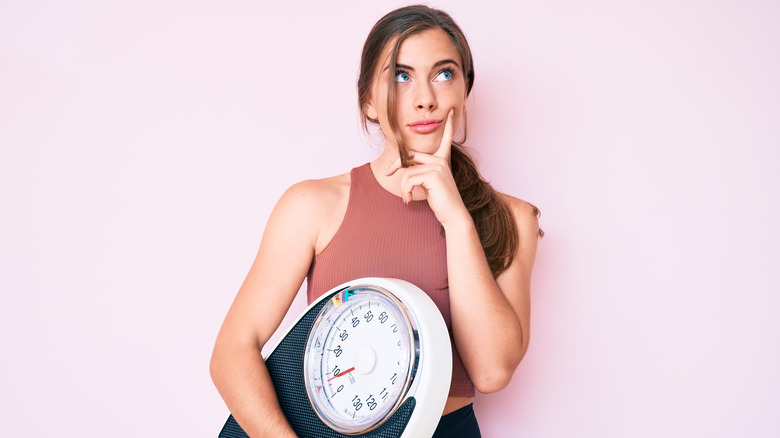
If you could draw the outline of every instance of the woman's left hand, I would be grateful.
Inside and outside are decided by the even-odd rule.
[[[450,162],[453,133],[453,118],[454,110],[450,110],[443,128],[443,134],[441,142],[437,150],[432,154],[414,152],[409,163],[409,167],[403,168],[400,157],[394,160],[386,170],[386,175],[390,176],[401,171],[400,189],[403,200],[407,203],[412,200],[415,187],[420,187],[424,189],[426,198],[429,205],[439,221],[445,227],[454,220],[471,219],[459,193],[450,168]]]

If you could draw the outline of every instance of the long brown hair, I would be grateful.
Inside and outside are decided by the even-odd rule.
[[[369,117],[366,110],[381,55],[386,45],[394,39],[389,65],[387,111],[390,127],[398,147],[403,166],[407,167],[410,156],[400,134],[400,129],[395,120],[395,74],[398,50],[407,37],[431,29],[441,29],[450,36],[461,57],[468,95],[472,88],[474,80],[473,60],[468,43],[461,29],[446,12],[423,5],[413,5],[394,10],[379,20],[370,31],[363,48],[358,84],[358,100],[363,127],[367,129],[369,123],[378,124],[378,120]],[[492,274],[496,277],[510,266],[519,244],[518,233],[512,210],[506,202],[479,173],[475,163],[464,149],[466,133],[464,128],[464,139],[460,142],[453,141],[451,152],[451,169],[460,194],[473,219]],[[539,214],[535,206],[534,211]]]

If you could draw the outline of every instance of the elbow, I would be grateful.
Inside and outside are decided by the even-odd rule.
[[[230,374],[229,368],[232,361],[231,358],[241,357],[236,351],[236,346],[231,342],[229,337],[225,337],[220,334],[217,338],[209,362],[209,371],[211,379],[215,386],[219,389],[224,380],[225,376]]]
[[[209,361],[209,371],[212,381],[219,391],[223,386],[228,385],[235,379],[236,373],[241,373],[241,370],[253,367],[258,361],[262,362],[261,345],[249,337],[243,339],[233,336],[225,336],[221,332],[217,339]]]
[[[218,387],[222,368],[222,360],[221,350],[218,343],[212,352],[209,364],[209,372],[213,383]]]
[[[514,373],[514,369],[497,369],[486,372],[479,373],[471,380],[476,390],[481,393],[486,394],[497,392],[505,388],[511,380]]]
[[[512,380],[514,373],[525,353],[526,348],[520,348],[516,353],[508,357],[505,357],[503,361],[483,364],[479,369],[480,371],[471,376],[475,389],[481,393],[485,394],[497,392],[505,388]]]

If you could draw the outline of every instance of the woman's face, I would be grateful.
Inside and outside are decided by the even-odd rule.
[[[395,41],[391,40],[383,50],[377,75],[373,83],[371,97],[366,107],[366,111],[369,117],[378,120],[383,131],[388,145],[397,148],[394,135],[388,121],[387,107],[388,75],[393,75],[395,79],[395,121],[408,152],[434,153],[442,140],[444,125],[449,111],[454,108],[453,129],[457,129],[465,109],[466,86],[461,57],[450,36],[441,29],[435,28],[410,36],[402,42],[397,55],[397,70],[393,72],[388,71],[391,51]]]

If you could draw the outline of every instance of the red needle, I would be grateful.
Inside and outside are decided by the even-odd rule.
[[[338,377],[340,377],[351,372],[355,370],[355,367],[352,367],[332,377],[327,380],[328,382]]]

